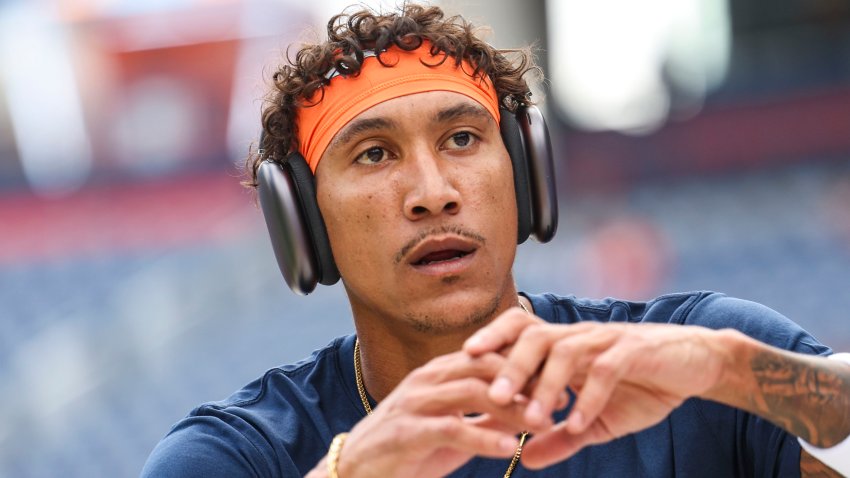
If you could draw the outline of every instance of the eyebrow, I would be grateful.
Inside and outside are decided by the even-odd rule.
[[[342,129],[332,141],[328,147],[328,150],[340,147],[351,141],[355,137],[363,133],[385,129],[397,129],[398,125],[394,120],[383,117],[370,118],[358,119],[351,122]],[[461,118],[466,117],[491,118],[490,113],[482,106],[475,103],[470,103],[464,102],[441,110],[434,114],[432,121],[434,123],[446,123]]]
[[[397,123],[390,119],[381,117],[375,118],[366,118],[354,120],[342,129],[332,141],[328,148],[331,149],[339,147],[349,142],[357,135],[367,132],[384,129],[397,129]]]
[[[491,118],[490,113],[482,106],[476,103],[464,102],[451,107],[439,111],[434,115],[433,122],[445,123],[464,117],[474,117]]]

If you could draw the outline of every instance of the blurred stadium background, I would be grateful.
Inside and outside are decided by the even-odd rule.
[[[270,367],[299,358],[353,327],[341,287],[323,288],[306,298],[290,294],[278,273],[260,215],[239,181],[241,159],[258,133],[262,94],[282,50],[290,43],[311,38],[303,29],[322,30],[324,20],[347,2],[276,0],[0,0],[0,397],[0,477],[136,476],[150,450],[171,425],[200,402],[223,398]],[[495,1],[471,0],[436,2],[495,28],[490,41],[501,47],[536,42],[549,80],[539,86],[554,142],[561,195],[561,226],[553,245],[523,244],[515,271],[521,290],[640,299],[676,290],[710,289],[761,302],[789,316],[836,350],[850,350],[850,40],[850,5],[837,0],[650,0],[569,0]]]

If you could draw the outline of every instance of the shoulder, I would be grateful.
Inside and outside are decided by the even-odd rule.
[[[596,299],[580,298],[571,295],[563,296],[549,293],[536,295],[525,294],[531,301],[536,314],[545,320],[558,323],[573,323],[590,320],[602,322],[631,322],[680,323],[698,301],[709,293],[703,292],[687,292],[666,295],[647,301],[630,301],[613,298]]]
[[[545,320],[557,323],[573,323],[590,320],[604,322],[656,323],[701,326],[714,329],[733,328],[765,343],[788,350],[812,354],[827,354],[831,351],[791,320],[767,306],[747,300],[730,297],[720,293],[708,291],[696,291],[663,295],[647,301],[625,301],[612,298],[598,299],[589,299],[551,294],[527,295],[532,302],[536,314]]]
[[[810,354],[829,355],[831,351],[800,326],[787,317],[765,305],[752,301],[731,297],[718,293],[709,293],[694,305],[693,309],[685,318],[685,324],[702,326],[714,329],[730,328],[738,330],[749,336],[767,344],[787,350]]]
[[[261,412],[269,405],[277,406],[315,398],[316,393],[328,386],[336,386],[341,375],[339,357],[346,345],[353,348],[353,336],[336,338],[327,345],[314,351],[306,358],[268,370],[264,375],[250,383],[224,400],[204,403],[189,415],[209,413],[214,410],[224,411],[245,409]]]
[[[349,408],[335,403],[323,403],[322,400],[345,400],[339,393],[333,392],[340,389],[339,352],[351,338],[338,338],[324,348],[317,350],[306,359],[269,370],[262,376],[224,400],[202,404],[177,423],[153,450],[142,473],[143,477],[200,476],[301,476],[320,459],[325,447],[324,441],[332,432],[324,411],[327,406],[341,412]],[[299,446],[298,456],[292,451]]]

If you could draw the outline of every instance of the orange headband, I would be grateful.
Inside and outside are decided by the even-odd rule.
[[[464,95],[476,101],[486,108],[498,123],[500,118],[497,93],[490,79],[485,76],[474,78],[468,73],[475,69],[465,60],[456,68],[454,59],[450,57],[435,66],[443,58],[431,56],[431,43],[424,42],[418,49],[410,51],[395,48],[381,53],[381,59],[390,67],[385,67],[373,57],[365,58],[358,75],[345,77],[341,76],[333,77],[324,89],[324,97],[319,90],[313,96],[322,100],[317,104],[299,108],[297,121],[300,151],[314,172],[321,157],[334,137],[349,121],[376,104],[399,97],[429,91],[453,91]]]

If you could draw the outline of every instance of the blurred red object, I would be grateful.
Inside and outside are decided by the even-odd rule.
[[[206,174],[192,177],[144,183],[90,187],[59,199],[50,199],[30,194],[11,195],[0,198],[0,222],[3,226],[0,235],[0,264],[25,263],[44,260],[55,260],[69,257],[104,256],[143,250],[153,250],[234,240],[252,233],[262,226],[259,214],[252,206],[251,193],[239,185],[233,174]]]
[[[656,294],[662,287],[668,275],[673,254],[671,250],[670,243],[663,231],[651,221],[637,217],[622,217],[608,221],[589,233],[579,245],[575,253],[575,275],[582,293],[591,297],[610,296],[636,300],[648,298]]]

